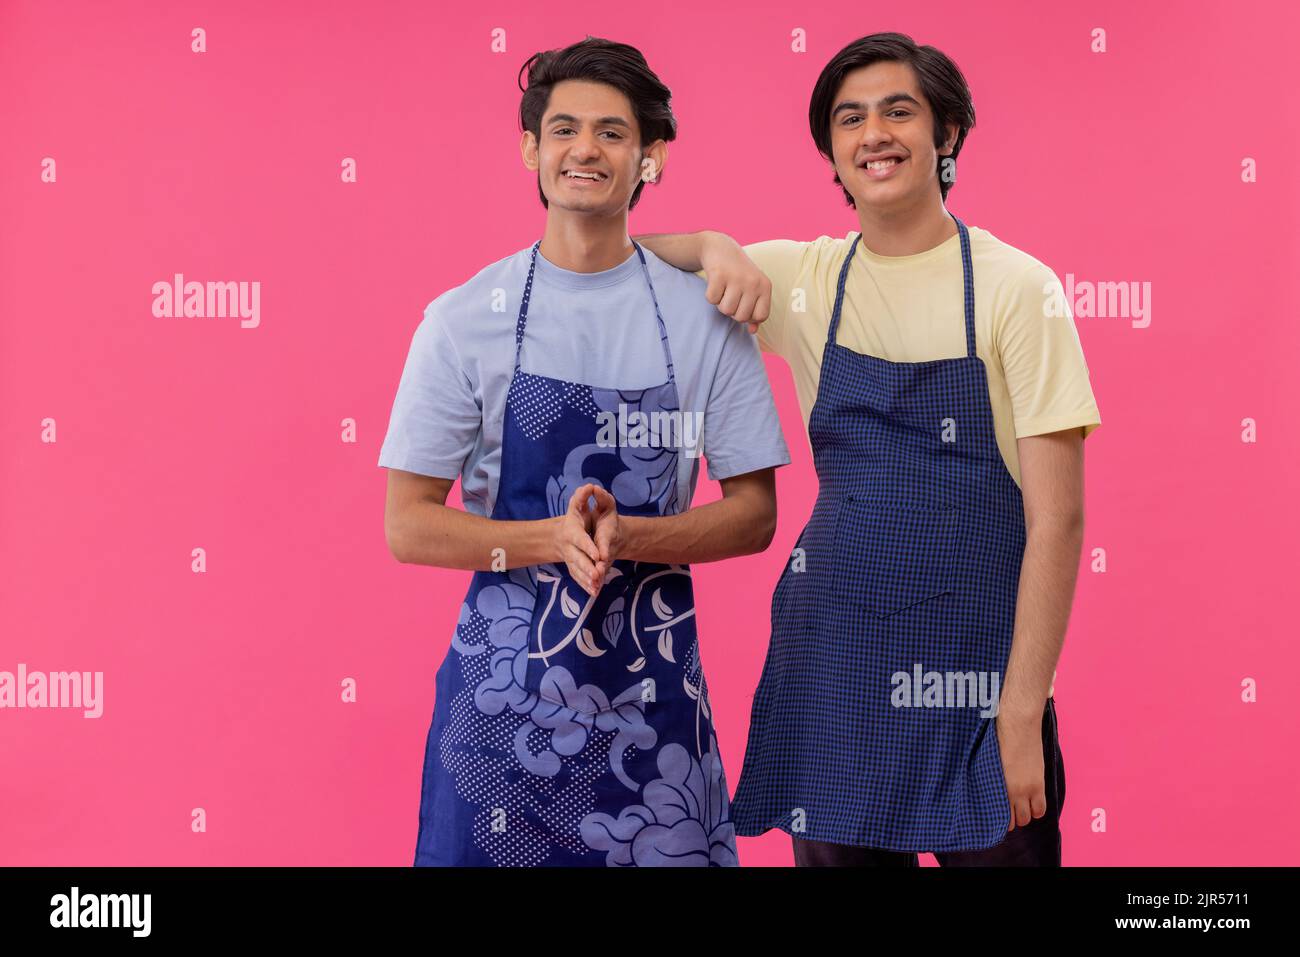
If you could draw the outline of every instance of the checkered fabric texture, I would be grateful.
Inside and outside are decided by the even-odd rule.
[[[836,343],[846,280],[860,236],[854,238],[841,269],[809,430],[820,487],[815,507],[773,591],[770,646],[752,708],[746,756],[731,809],[739,835],[752,836],[776,827],[805,839],[913,852],[984,849],[1002,841],[1011,819],[994,722],[976,700],[963,707],[894,706],[895,673],[984,673],[996,701],[1010,651],[1025,531],[1022,497],[997,448],[985,368],[975,349],[973,277],[967,228],[956,216],[962,257],[967,356],[903,364],[855,352]]]

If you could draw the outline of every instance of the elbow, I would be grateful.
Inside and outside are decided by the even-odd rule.
[[[754,532],[754,542],[751,551],[756,553],[765,551],[771,544],[774,538],[777,524],[776,504],[774,500],[757,515],[753,524]]]
[[[1085,519],[1082,505],[1038,515],[1032,515],[1027,518],[1026,529],[1028,537],[1045,542],[1062,542],[1074,547],[1081,547],[1084,537]]]
[[[746,528],[744,539],[746,543],[745,553],[759,553],[765,551],[771,544],[775,535],[777,523],[777,507],[773,471],[769,469],[764,477],[763,487],[746,489],[746,506],[743,517]]]
[[[723,497],[728,514],[728,522],[721,527],[729,541],[727,550],[733,555],[758,553],[766,550],[774,539],[777,521],[777,503],[775,485],[775,466],[722,480]]]
[[[385,536],[388,549],[391,555],[400,563],[404,564],[408,563],[408,556],[405,537],[400,528],[395,522],[385,521]]]

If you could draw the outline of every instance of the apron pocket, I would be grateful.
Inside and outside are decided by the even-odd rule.
[[[859,498],[845,496],[837,514],[833,555],[837,592],[854,608],[862,608],[877,618],[886,618],[952,590],[954,546],[958,532],[958,510],[951,506],[937,506]]]

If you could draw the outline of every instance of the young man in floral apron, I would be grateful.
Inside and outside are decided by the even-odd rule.
[[[434,711],[426,742],[415,858],[416,865],[593,866],[738,864],[729,801],[701,660],[690,566],[766,549],[775,528],[774,468],[789,462],[758,345],[705,299],[702,279],[668,266],[630,241],[628,212],[662,173],[675,128],[668,91],[632,47],[592,38],[530,58],[520,111],[522,163],[536,174],[547,221],[540,241],[492,265],[431,302],[411,344],[379,462],[390,469],[385,524],[390,549],[401,562],[475,571],[436,679]],[[701,453],[722,489],[721,501],[690,509]],[[444,505],[457,476],[465,511]]]
[[[1083,532],[1083,439],[1101,424],[1082,351],[1059,281],[1046,265],[949,213],[945,205],[974,109],[964,76],[946,55],[899,34],[877,34],[849,44],[823,69],[810,100],[810,133],[858,217],[859,230],[810,242],[778,240],[741,247],[719,232],[638,238],[666,260],[709,278],[709,298],[791,364],[819,478],[818,501],[772,596],[772,639],[753,707],[746,757],[731,808],[738,835],[756,835],[776,826],[790,833],[800,865],[918,866],[917,852],[933,852],[941,865],[1059,866],[1064,774],[1057,733],[1053,683],[1074,590]]]

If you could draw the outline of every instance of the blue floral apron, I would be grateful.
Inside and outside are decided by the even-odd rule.
[[[1004,840],[1011,818],[994,720],[982,702],[997,699],[1011,646],[1025,530],[1021,491],[1005,467],[997,444],[984,364],[976,353],[973,276],[967,227],[954,216],[960,237],[967,353],[964,357],[912,363],[890,362],[837,344],[847,274],[860,237],[855,237],[841,269],[809,431],[820,487],[815,507],[773,591],[770,646],[752,708],[746,755],[731,809],[737,834],[748,837],[776,827],[808,840],[914,852],[984,849]]]
[[[690,567],[617,559],[595,598],[587,594],[559,563],[474,573],[447,654],[436,675],[435,705],[426,744],[415,865],[554,866],[737,865],[728,798],[696,638]],[[669,381],[647,389],[604,388],[522,372],[519,365],[539,243],[534,245],[516,327],[515,363],[505,408],[498,492],[491,516],[494,520],[540,520],[564,514],[574,490],[591,481],[615,497],[620,516],[663,516],[686,507],[689,492],[678,488],[678,448],[633,440],[637,432],[601,428],[600,413],[679,411],[671,351],[643,252],[636,246],[659,328]]]

